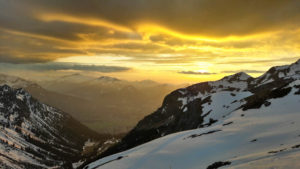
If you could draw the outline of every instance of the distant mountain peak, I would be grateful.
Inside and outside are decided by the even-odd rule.
[[[14,88],[25,88],[25,87],[37,85],[33,82],[26,80],[16,76],[0,74],[0,85],[4,85],[5,84],[10,86]]]
[[[75,73],[71,74],[63,76],[64,77],[70,77],[79,76],[83,76],[79,73]]]
[[[253,77],[244,72],[238,72],[238,73],[224,77],[223,79],[227,79],[229,81],[245,81],[249,79],[249,78],[253,78]]]
[[[101,77],[97,78],[97,80],[108,82],[113,82],[122,81],[119,79],[114,77],[106,76],[99,76]]]
[[[154,85],[158,84],[158,82],[151,80],[147,79],[146,80],[136,81],[140,84],[145,85]]]

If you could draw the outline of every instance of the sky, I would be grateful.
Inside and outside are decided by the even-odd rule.
[[[300,58],[300,1],[289,0],[168,0],[31,0],[0,0],[0,72],[18,74],[25,77],[44,77],[76,72],[93,76],[106,75],[131,80],[140,80],[149,79],[166,83],[192,83],[211,80],[215,80],[227,75],[242,71],[255,77],[260,75],[272,66],[290,64]]]

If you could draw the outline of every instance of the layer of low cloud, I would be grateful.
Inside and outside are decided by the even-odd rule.
[[[256,73],[259,74],[264,73],[267,71],[253,70],[236,70],[232,71],[230,70],[228,71],[222,71],[222,73],[236,73],[240,72],[251,73]]]
[[[181,71],[177,73],[183,74],[198,75],[213,75],[218,73],[207,72],[204,72],[190,71]]]
[[[97,65],[87,65],[71,63],[65,63],[52,62],[48,63],[44,63],[28,64],[14,64],[4,63],[0,63],[2,69],[24,70],[39,71],[62,71],[67,70],[84,71],[88,71],[105,73],[120,72],[124,72],[130,70],[130,68],[126,67],[117,66]]]

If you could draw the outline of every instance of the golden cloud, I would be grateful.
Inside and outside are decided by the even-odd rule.
[[[288,58],[293,59],[300,56],[300,26],[298,20],[300,20],[300,2],[289,0],[285,1],[279,0],[270,1],[266,0],[229,0],[225,1],[213,0],[151,0],[147,1],[135,0],[91,0],[85,1],[77,0],[51,1],[29,0],[19,2],[0,0],[0,62],[25,63],[54,61],[61,58],[80,56],[88,57],[93,56],[103,56],[128,58],[121,60],[110,59],[112,64],[127,64],[142,68],[146,65],[157,65],[161,69],[179,69],[175,73],[187,70],[193,72],[203,68],[209,72],[216,72],[212,69],[223,69],[219,72],[231,71],[231,65],[245,64],[244,70],[265,70],[266,64],[262,64],[262,59],[270,62],[283,63],[288,60],[278,60],[278,58]]]

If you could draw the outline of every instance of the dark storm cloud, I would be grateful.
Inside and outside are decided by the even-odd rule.
[[[62,42],[55,41],[43,39],[35,38],[29,36],[25,36],[17,35],[5,32],[0,30],[0,62],[17,63],[31,63],[46,62],[62,57],[72,55],[81,55],[88,54],[84,50],[80,50]]]
[[[160,63],[170,62],[175,63],[196,61],[191,57],[162,58],[148,57],[149,52],[156,54],[170,54],[179,53],[188,55],[192,54],[197,55],[197,48],[201,49],[207,47],[224,49],[251,48],[266,45],[282,45],[275,43],[289,40],[288,45],[297,44],[298,38],[290,38],[298,36],[281,36],[282,40],[270,40],[270,43],[261,45],[261,41],[255,38],[248,41],[223,42],[215,41],[197,41],[173,36],[170,32],[174,31],[182,35],[198,35],[202,37],[221,38],[232,36],[242,36],[298,28],[300,23],[300,2],[293,0],[195,0],[76,0],[0,0],[0,62],[23,63],[52,61],[62,57],[101,54],[118,54],[135,59]],[[157,32],[148,37],[139,31],[139,27],[144,24],[153,24],[166,29],[166,32]],[[175,48],[189,45],[195,48],[183,49],[175,49]],[[47,16],[58,15],[54,20],[47,20]],[[130,31],[123,31],[124,27]],[[217,57],[219,53],[210,57]],[[96,23],[103,20],[105,23]]]
[[[46,61],[38,58],[31,58],[25,57],[27,58],[18,57],[14,54],[6,54],[8,53],[2,54],[0,52],[0,63],[18,63],[16,64],[25,63],[35,63],[44,62]]]
[[[177,73],[184,74],[198,75],[213,75],[217,73],[206,72],[202,72],[188,71],[181,71]]]
[[[142,0],[89,0],[85,1],[79,0],[66,0],[60,1],[38,0],[28,0],[20,1],[2,0],[0,4],[6,15],[12,15],[20,9],[26,11],[30,11],[34,10],[40,12],[64,13],[79,17],[91,17],[104,19],[122,25],[133,28],[136,23],[153,22],[177,31],[189,34],[197,34],[211,36],[243,35],[275,29],[285,26],[299,25],[299,19],[300,2],[292,0],[242,0],[228,0],[224,1],[216,0]],[[27,22],[31,23],[30,20],[24,20],[22,26]],[[5,23],[5,25],[10,25],[10,23]]]
[[[72,24],[60,23],[43,23],[33,17],[41,13],[59,13],[68,14],[77,17],[90,17],[102,19],[133,28],[135,24],[146,22],[153,22],[171,29],[188,34],[196,34],[212,36],[244,35],[279,28],[285,26],[299,25],[300,13],[300,2],[292,0],[242,0],[228,0],[224,1],[216,0],[139,0],[89,0],[85,1],[79,0],[66,0],[60,1],[38,0],[25,0],[21,1],[11,0],[1,0],[0,5],[0,14],[1,27],[41,33],[50,34],[67,38],[74,38],[71,33],[81,28],[79,26],[74,27]]]

